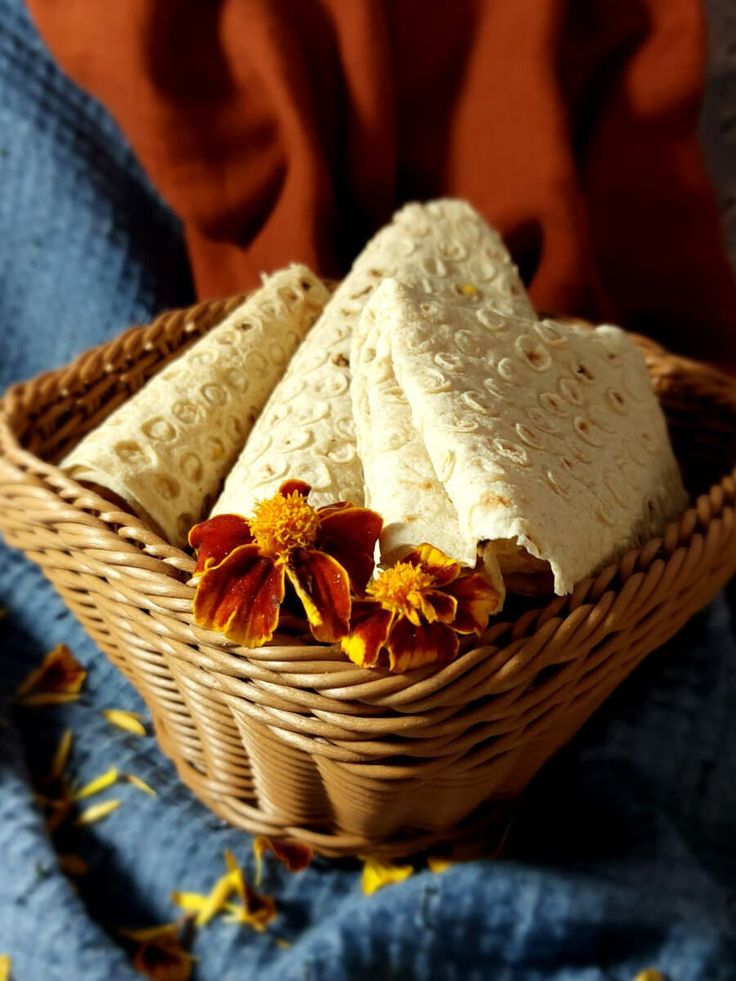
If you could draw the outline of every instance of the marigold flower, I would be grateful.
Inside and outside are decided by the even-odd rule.
[[[284,483],[276,495],[257,504],[250,520],[233,514],[220,515],[195,525],[189,534],[189,544],[198,551],[195,575],[199,577],[193,605],[196,624],[221,632],[232,641],[254,648],[271,640],[276,629],[288,577],[303,606],[314,638],[332,644],[347,632],[351,607],[351,588],[362,590],[374,569],[374,547],[382,526],[381,517],[368,509],[342,502],[317,509],[308,504],[309,484],[294,480]]]
[[[459,649],[459,634],[480,634],[485,629],[490,615],[498,610],[500,599],[498,591],[482,573],[472,572],[461,575],[461,565],[431,545],[424,544],[410,553],[401,561],[384,571],[367,585],[368,598],[354,601],[349,632],[341,641],[342,649],[355,664],[367,667],[377,666],[383,647],[386,651],[389,670],[400,672],[436,662],[445,663],[455,658]]]

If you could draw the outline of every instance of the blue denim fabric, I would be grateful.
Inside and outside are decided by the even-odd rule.
[[[555,981],[630,981],[639,970],[653,965],[673,981],[736,979],[736,591],[733,586],[640,668],[531,787],[520,807],[507,859],[456,865],[440,876],[424,871],[367,899],[361,895],[358,864],[317,861],[300,876],[269,865],[264,888],[275,896],[280,916],[265,935],[215,921],[195,937],[195,977],[208,981],[369,978],[548,979]],[[222,852],[229,846],[252,872],[249,837],[222,824],[184,789],[152,738],[141,739],[110,727],[99,711],[109,706],[145,711],[137,694],[90,641],[35,566],[4,545],[0,550],[0,602],[9,612],[0,625],[0,951],[12,954],[16,981],[102,981],[135,977],[117,930],[171,920],[171,889],[206,890],[222,870]],[[191,302],[192,290],[180,225],[156,194],[108,114],[60,75],[36,34],[20,0],[0,0],[0,387],[70,360],[77,352],[164,308]],[[84,782],[113,765],[141,776],[160,792],[154,799],[125,784],[105,792],[123,803],[104,823],[70,831],[58,846],[83,856],[91,868],[75,890],[62,872],[29,788],[28,772],[44,770],[65,726],[76,733],[70,770]],[[90,672],[84,696],[78,703],[49,709],[13,709],[8,699],[22,677],[59,641],[67,642]],[[287,950],[275,945],[276,936],[292,943]]]

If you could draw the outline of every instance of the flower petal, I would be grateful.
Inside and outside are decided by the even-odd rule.
[[[80,800],[94,795],[111,786],[118,781],[119,774],[115,767],[109,769],[98,777],[87,783],[73,794],[73,800]]]
[[[249,926],[258,932],[264,932],[270,923],[278,915],[274,899],[269,895],[257,893],[246,881],[245,886],[246,894],[244,902],[240,904],[226,903],[223,909],[229,914],[223,918],[227,922]]]
[[[450,557],[434,546],[424,543],[404,557],[403,561],[419,566],[432,576],[434,584],[441,587],[455,580],[460,573],[461,569],[460,563]]]
[[[391,630],[386,645],[388,649],[390,670],[400,672],[437,662],[446,663],[456,658],[459,648],[459,639],[452,629],[440,622],[419,626],[415,626],[401,616]]]
[[[414,870],[411,865],[396,865],[370,857],[365,859],[362,875],[362,890],[365,895],[371,895],[385,886],[403,881],[412,875]]]
[[[191,978],[193,958],[183,947],[178,936],[178,926],[175,925],[171,931],[159,934],[149,940],[140,942],[133,958],[133,966],[139,973],[154,981],[187,981]]]
[[[75,696],[82,688],[87,672],[76,659],[70,649],[61,642],[50,652],[45,655],[40,665],[27,675],[16,691],[16,700],[28,704],[43,704],[38,698],[32,703],[33,693],[38,693]]]
[[[383,524],[382,519],[376,512],[366,508],[353,506],[349,505],[329,505],[318,510],[320,521],[320,529],[317,540],[317,547],[335,558],[348,572],[354,589],[362,591],[373,573],[375,563],[375,546]]]
[[[393,613],[385,609],[377,602],[370,600],[355,600],[352,605],[352,609],[349,634],[341,639],[341,646],[344,653],[356,664],[363,667],[373,667],[377,664],[382,646],[386,643],[394,617]]]
[[[421,594],[421,612],[429,624],[438,620],[444,623],[451,624],[456,617],[457,607],[457,600],[446,592],[436,589],[431,589]]]
[[[196,624],[220,632],[230,639],[245,646],[256,647],[270,640],[277,626],[280,606],[285,592],[284,567],[269,557],[262,556],[257,545],[245,545],[237,549],[216,567],[208,569],[197,584],[193,606]]]
[[[128,773],[122,774],[122,778],[141,791],[151,796],[157,797],[159,793],[141,778],[133,774]]]
[[[332,643],[338,640],[348,632],[351,607],[350,582],[346,570],[331,555],[312,549],[295,549],[287,566],[287,573],[304,607],[313,636],[321,642]]]
[[[107,800],[81,811],[75,822],[75,826],[84,826],[96,823],[104,819],[119,807],[122,801],[118,800]]]
[[[287,496],[293,493],[298,493],[306,498],[311,491],[311,486],[306,482],[296,479],[291,479],[284,482],[279,488],[278,493],[283,496]]]
[[[147,731],[139,713],[120,709],[104,709],[101,713],[106,720],[111,724],[125,731],[138,736],[147,736]]]
[[[272,852],[276,858],[280,862],[291,872],[297,872],[301,871],[309,866],[313,857],[313,851],[310,846],[298,841],[273,840],[265,836],[258,836],[253,843],[253,849],[257,864],[261,864],[263,854],[268,851]]]
[[[490,615],[497,612],[502,598],[498,591],[482,573],[471,573],[458,579],[445,587],[445,592],[457,599],[457,613],[452,628],[459,633],[471,633],[480,634],[486,629]]]
[[[253,538],[248,521],[244,517],[234,514],[221,514],[197,524],[189,531],[189,545],[197,551],[197,562],[194,575],[198,575],[218,565],[238,547],[253,543]]]

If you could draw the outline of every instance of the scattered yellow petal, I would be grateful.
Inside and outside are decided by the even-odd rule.
[[[246,886],[243,874],[231,850],[225,848],[224,857],[226,866],[234,888],[243,904],[246,900]]]
[[[60,868],[68,875],[77,876],[85,875],[89,870],[87,863],[79,856],[70,852],[69,854],[59,854],[58,859]]]
[[[143,792],[152,796],[158,796],[157,792],[153,788],[140,778],[132,774],[124,774],[123,778],[128,782]]]
[[[173,891],[170,896],[172,902],[187,913],[198,913],[208,905],[209,901],[209,895],[200,893],[177,891]]]
[[[92,824],[104,819],[119,807],[121,802],[118,800],[109,800],[92,806],[81,812],[75,822],[75,826],[84,826]]]
[[[430,871],[434,873],[441,874],[454,864],[452,861],[443,857],[429,856],[427,860],[427,865]]]
[[[73,796],[73,800],[80,800],[98,793],[116,783],[119,775],[116,768],[111,768],[75,792]]]
[[[276,938],[275,940],[276,946],[283,950],[290,949],[293,944],[284,938]]]
[[[237,876],[231,872],[217,880],[209,895],[207,904],[200,910],[195,921],[197,926],[204,926],[218,913],[222,910],[231,893],[238,888]]]
[[[258,932],[263,932],[276,915],[276,908],[274,900],[270,896],[259,894],[247,883],[241,870],[231,850],[225,850],[225,861],[229,871],[229,875],[240,900],[240,904],[226,903],[223,907],[229,915],[225,917],[227,922],[250,926]]]
[[[362,890],[365,895],[370,895],[387,885],[403,881],[413,874],[413,867],[409,865],[397,866],[368,857],[364,862],[362,877]]]
[[[50,772],[53,778],[59,778],[65,769],[69,758],[73,740],[73,733],[71,729],[65,729],[53,758]]]
[[[118,709],[104,709],[102,714],[110,723],[128,732],[141,736],[145,736],[147,732],[144,726],[139,713]]]
[[[65,644],[58,644],[52,651],[45,655],[40,665],[28,674],[16,691],[16,699],[24,704],[56,704],[52,702],[29,701],[28,697],[34,693],[50,693],[63,694],[76,697],[80,691],[86,677],[86,671]]]
[[[478,291],[476,286],[471,283],[464,283],[459,285],[459,291],[463,294],[467,296],[471,296],[476,295]]]
[[[74,702],[79,700],[79,694],[71,693],[40,692],[16,699],[17,704],[26,707],[43,707],[52,706]]]
[[[172,902],[188,912],[197,913],[196,926],[204,926],[223,909],[232,892],[238,891],[237,874],[229,872],[217,880],[209,894],[174,892],[171,895]]]
[[[0,954],[0,981],[9,981],[11,968],[11,957],[7,954]]]
[[[636,975],[633,981],[666,981],[665,975],[657,969],[649,967],[643,970]]]

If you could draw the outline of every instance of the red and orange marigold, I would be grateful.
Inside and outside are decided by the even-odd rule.
[[[490,615],[498,610],[500,599],[498,591],[483,573],[471,571],[461,574],[461,565],[433,546],[425,544],[411,552],[401,561],[385,570],[367,585],[367,598],[354,601],[349,632],[341,641],[341,647],[354,663],[368,668],[380,665],[382,650],[386,655],[384,660],[391,671],[404,671],[434,663],[447,663],[456,657],[459,650],[459,634],[481,634],[486,627]]]
[[[195,576],[199,577],[194,602],[195,621],[200,625],[220,632],[233,641],[249,647],[257,647],[271,640],[277,626],[288,577],[304,608],[313,636],[320,642],[333,643],[348,633],[352,602],[351,591],[362,592],[373,572],[375,545],[383,523],[379,515],[369,509],[342,502],[316,509],[308,503],[309,485],[293,479],[283,484],[277,494],[256,504],[252,518],[232,514],[218,515],[191,528],[189,543],[198,552]]]

